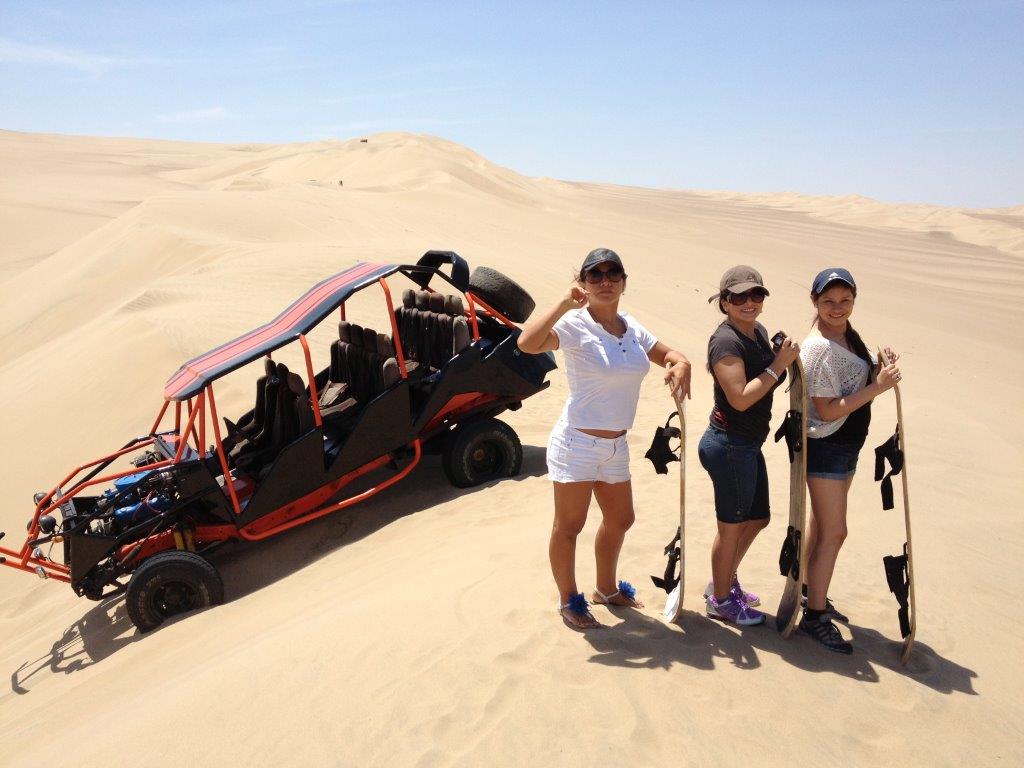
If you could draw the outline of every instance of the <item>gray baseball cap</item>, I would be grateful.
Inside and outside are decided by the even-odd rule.
[[[611,249],[603,248],[598,248],[591,251],[585,259],[580,269],[581,274],[602,263],[609,262],[614,264],[624,271],[624,267],[618,254]]]
[[[708,303],[715,301],[725,292],[734,293],[743,293],[754,288],[758,288],[764,291],[765,295],[770,295],[764,284],[760,273],[752,267],[745,265],[738,265],[726,271],[721,278],[719,292],[708,298]]]

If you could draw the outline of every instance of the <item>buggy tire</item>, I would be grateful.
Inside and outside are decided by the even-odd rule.
[[[132,575],[126,591],[126,607],[130,619],[141,632],[147,632],[161,625],[169,617],[222,603],[224,598],[223,583],[219,573],[207,560],[192,552],[174,550],[154,555],[143,562]]]
[[[489,481],[515,476],[520,472],[523,454],[521,441],[513,429],[505,423],[497,419],[490,418],[471,422],[458,427],[450,436],[442,457],[442,465],[446,476],[454,487],[465,488],[476,486]]]
[[[535,309],[535,303],[532,297],[514,281],[496,270],[481,266],[474,269],[469,279],[469,290],[514,322],[521,323],[525,322]]]

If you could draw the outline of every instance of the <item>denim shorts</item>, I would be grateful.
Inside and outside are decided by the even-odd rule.
[[[710,476],[713,484],[717,520],[727,523],[741,523],[753,520],[767,520],[770,516],[770,505],[767,470],[760,443],[752,439],[730,434],[709,425],[698,444],[698,455],[701,463]]]
[[[807,466],[807,475],[811,477],[834,480],[847,480],[853,476],[856,469],[860,447],[821,439],[808,439]]]
[[[612,484],[626,482],[631,479],[629,468],[629,450],[625,434],[615,438],[604,438],[592,436],[569,426],[563,422],[558,422],[549,437],[546,456],[549,476],[552,481],[562,483],[596,481]]]

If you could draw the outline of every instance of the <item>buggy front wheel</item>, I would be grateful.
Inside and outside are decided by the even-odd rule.
[[[205,559],[191,552],[174,550],[155,555],[144,561],[133,574],[126,590],[126,609],[131,620],[142,633],[157,628],[166,618],[223,603],[223,583],[217,570]]]
[[[454,486],[462,488],[475,486],[489,481],[517,475],[521,469],[522,459],[522,445],[518,436],[512,428],[500,420],[491,418],[465,424],[456,428],[450,437],[442,458],[442,463],[446,476]]]

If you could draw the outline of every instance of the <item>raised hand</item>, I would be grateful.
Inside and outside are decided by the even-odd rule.
[[[799,356],[800,348],[798,343],[790,337],[786,337],[776,352],[775,361],[784,368],[788,368]]]
[[[585,307],[588,302],[589,296],[588,292],[580,287],[576,284],[572,284],[562,300],[562,306],[567,309],[579,309]]]

